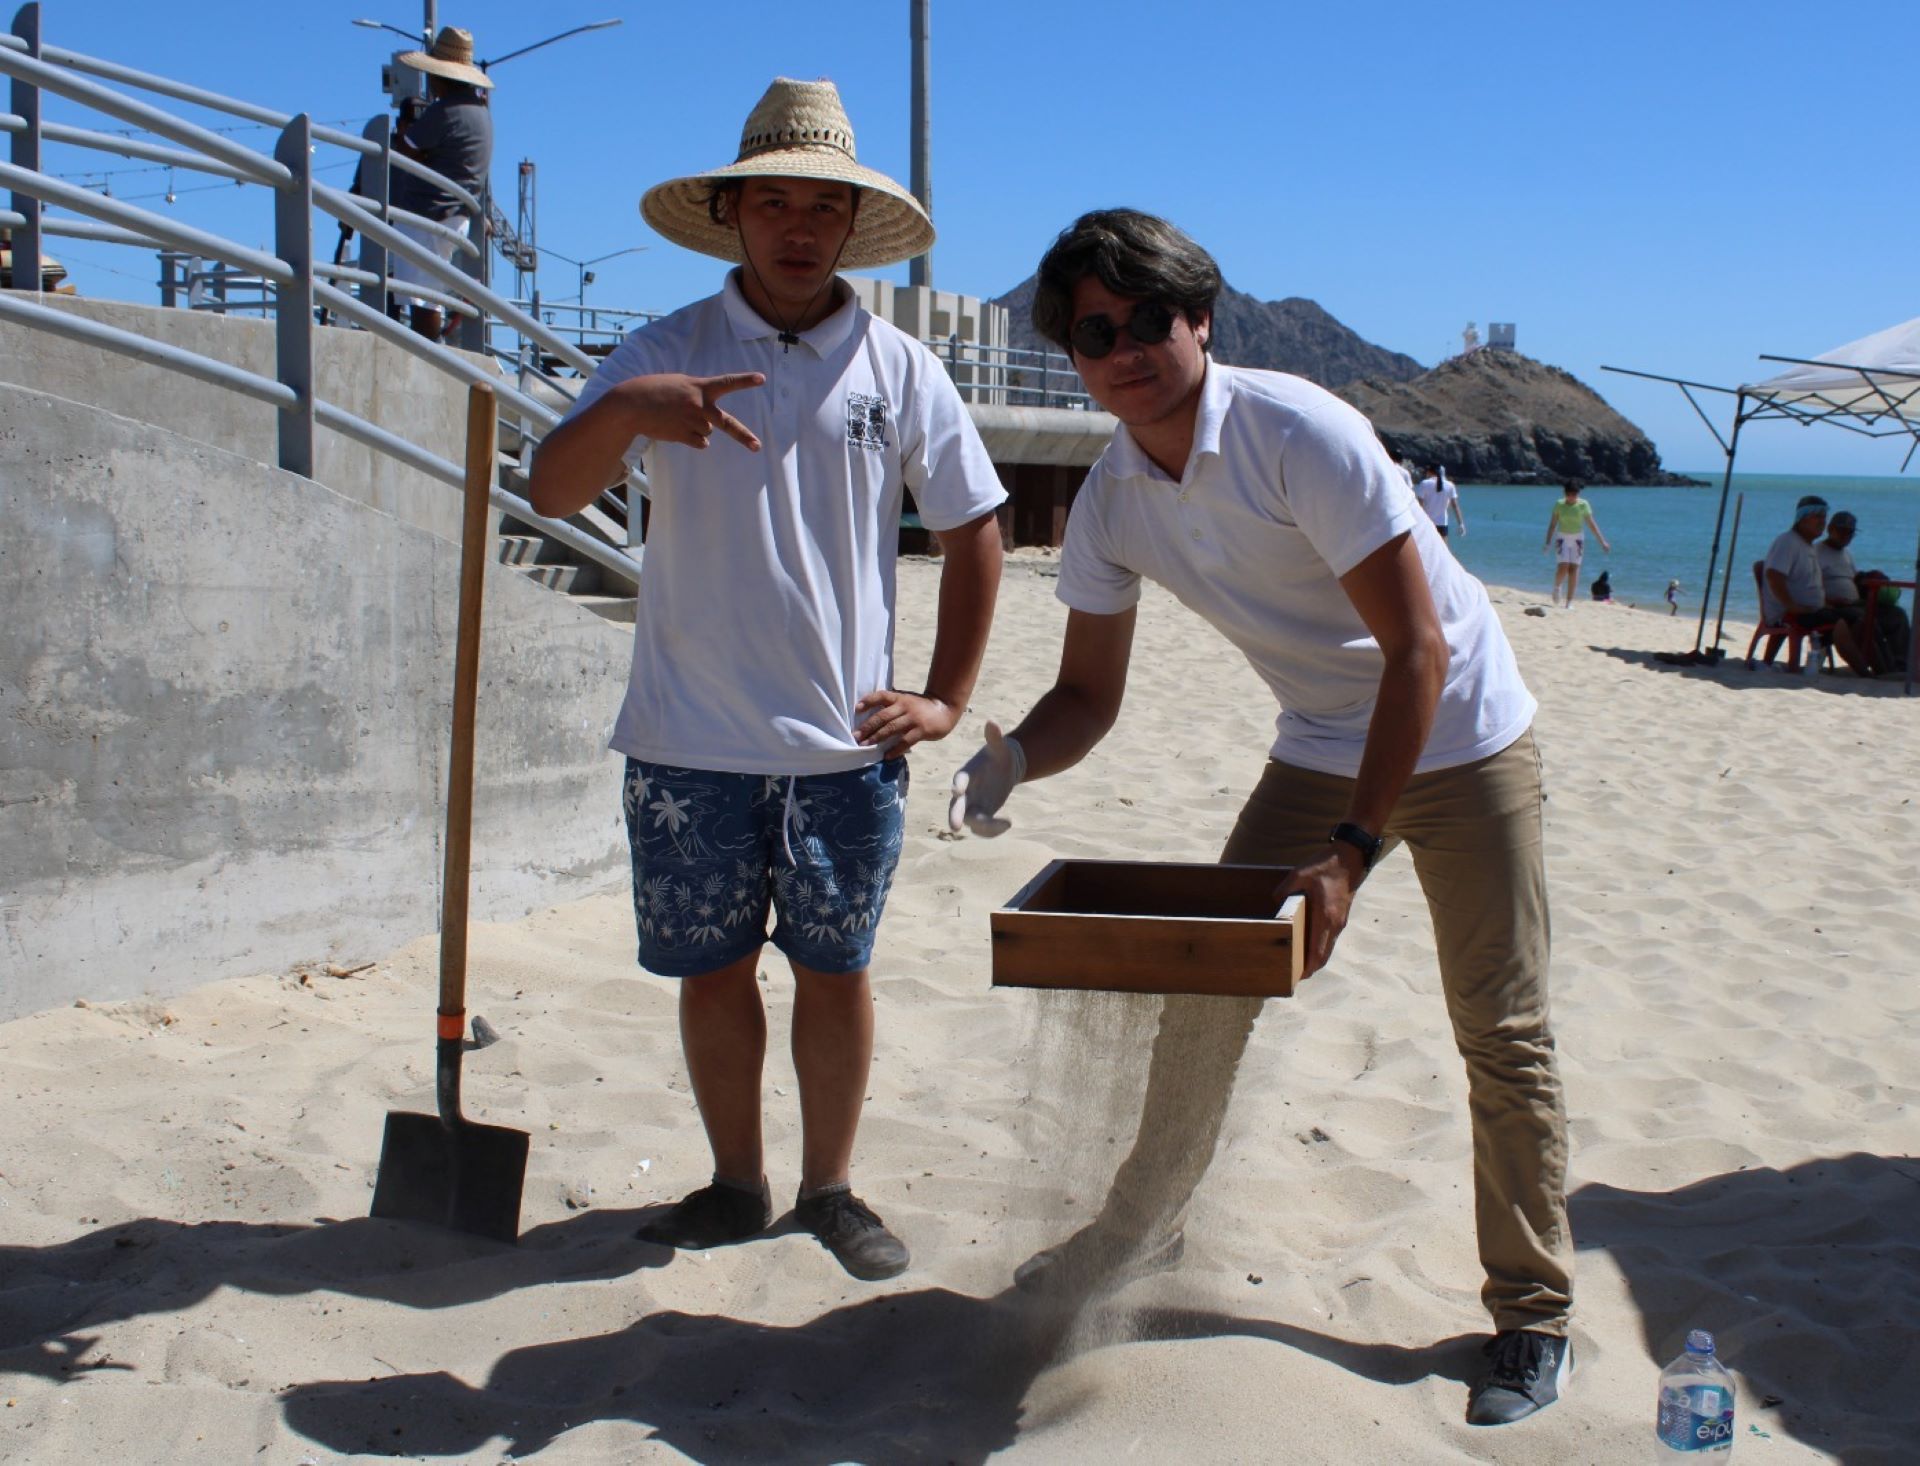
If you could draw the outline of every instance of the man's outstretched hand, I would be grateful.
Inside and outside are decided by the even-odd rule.
[[[998,812],[1026,772],[1026,758],[1018,741],[1004,735],[998,723],[988,721],[985,729],[986,743],[952,777],[949,828],[957,834],[964,828],[984,837],[997,836],[1010,828],[1010,821],[998,817]]]
[[[1303,964],[1303,977],[1311,975],[1326,965],[1337,939],[1348,923],[1354,892],[1366,873],[1357,852],[1349,853],[1347,847],[1337,845],[1321,858],[1289,870],[1275,891],[1276,905],[1295,892],[1305,897],[1308,947]]]

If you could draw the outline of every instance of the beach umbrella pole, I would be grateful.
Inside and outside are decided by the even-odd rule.
[[[1722,642],[1726,606],[1735,564],[1735,552],[1743,507],[1744,497],[1743,491],[1736,498],[1733,520],[1728,541],[1726,571],[1723,581],[1716,622],[1716,630],[1713,646],[1716,651]]]
[[[1719,560],[1721,529],[1724,523],[1740,429],[1743,418],[1744,393],[1736,397],[1736,410],[1731,437],[1726,450],[1726,465],[1718,508],[1708,569],[1703,586],[1702,603],[1694,650],[1697,655],[1701,651],[1708,606],[1711,599],[1711,588]]]

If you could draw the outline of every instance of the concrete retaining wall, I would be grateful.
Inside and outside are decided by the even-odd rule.
[[[268,464],[277,462],[278,410],[165,368],[0,321],[0,380],[102,408]],[[323,328],[315,333],[315,373],[318,396],[456,463],[464,460],[466,386],[366,332]],[[459,494],[445,485],[322,427],[316,431],[315,478],[338,492],[456,542],[460,525]],[[44,304],[271,377],[275,374],[274,325],[265,320],[100,300],[42,296]]]
[[[280,969],[299,960],[372,957],[437,926],[445,770],[457,595],[457,545],[323,487],[201,442],[41,392],[0,385],[0,1020],[71,1001],[166,993],[226,975]],[[488,567],[481,678],[474,862],[474,919],[509,919],[624,878],[626,848],[618,816],[618,761],[603,748],[631,658],[631,635],[500,566]]]

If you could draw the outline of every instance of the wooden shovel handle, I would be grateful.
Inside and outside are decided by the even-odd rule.
[[[474,759],[474,736],[481,637],[482,600],[491,488],[495,470],[497,412],[493,391],[477,383],[469,390],[456,649],[441,920],[439,1038],[455,1041],[463,1037]]]

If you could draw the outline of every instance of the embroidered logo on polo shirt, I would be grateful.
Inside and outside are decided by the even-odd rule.
[[[879,395],[849,392],[847,402],[847,436],[849,443],[875,451],[882,451],[886,444],[887,402]]]

